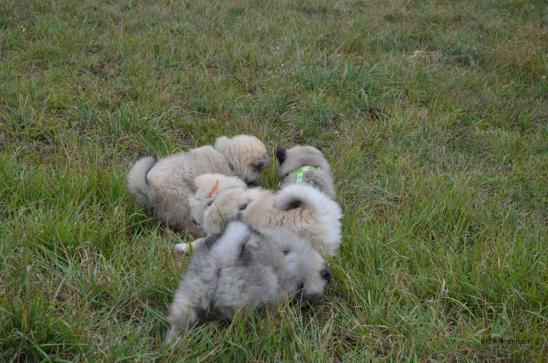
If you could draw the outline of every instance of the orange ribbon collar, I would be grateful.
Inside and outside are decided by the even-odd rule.
[[[219,180],[217,179],[212,188],[209,192],[207,196],[209,197],[207,198],[211,198],[216,191],[217,191],[219,184]]]

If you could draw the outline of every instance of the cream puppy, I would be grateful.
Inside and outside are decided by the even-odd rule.
[[[226,191],[230,189],[236,189],[243,190],[247,189],[247,185],[238,177],[230,177],[219,174],[204,174],[194,178],[192,187],[195,192],[188,197],[191,213],[192,222],[197,225],[201,225],[203,222],[203,217],[207,208],[209,207],[217,195],[222,191]]]
[[[318,190],[307,184],[292,184],[285,187],[276,193],[260,188],[254,188],[248,189],[244,184],[234,187],[237,183],[236,178],[218,174],[212,175],[208,174],[195,178],[194,182],[197,194],[210,196],[197,202],[197,198],[191,197],[194,208],[195,221],[207,235],[212,235],[220,233],[228,221],[238,219],[254,228],[279,227],[287,229],[311,243],[314,248],[324,256],[333,256],[337,253],[341,240],[341,225],[342,211],[338,204]],[[188,244],[177,244],[176,249],[180,251],[187,252],[189,248]],[[205,239],[201,239],[193,242],[194,249]]]
[[[304,240],[284,229],[270,228],[255,230],[237,220],[229,224],[221,236],[207,238],[206,242],[193,254],[189,267],[176,292],[168,317],[171,327],[166,336],[166,342],[172,341],[179,333],[183,333],[197,324],[202,317],[208,318],[215,317],[231,320],[236,312],[243,313],[266,306],[272,306],[286,299],[300,300],[320,297],[331,277],[331,273],[323,258]]]
[[[201,227],[204,221],[204,216],[206,211],[220,192],[224,192],[230,189],[237,189],[241,191],[247,190],[247,186],[240,178],[236,177],[227,176],[220,174],[203,174],[193,179],[192,187],[193,193],[188,197],[189,202],[191,218],[193,224],[200,229],[200,231],[205,233],[204,229]],[[190,243],[179,243],[175,245],[175,250],[185,253],[190,252],[191,244],[193,249],[198,248],[207,238],[200,238]],[[220,228],[217,232],[220,233]]]
[[[298,145],[289,149],[277,148],[276,155],[279,163],[278,170],[278,175],[281,181],[281,186],[297,183],[306,183],[311,185],[318,189],[332,199],[336,201],[336,193],[331,172],[331,167],[320,150],[311,146],[302,146]]]
[[[175,229],[191,232],[197,232],[198,228],[192,224],[188,197],[192,192],[192,180],[197,176],[207,173],[218,173],[237,176],[249,184],[261,184],[263,171],[269,160],[265,145],[256,137],[245,135],[240,135],[232,138],[224,137],[219,137],[216,141],[214,146],[209,145],[171,155],[159,160],[150,156],[139,159],[133,164],[128,173],[127,179],[128,189],[136,198],[140,205],[151,210],[156,218]]]

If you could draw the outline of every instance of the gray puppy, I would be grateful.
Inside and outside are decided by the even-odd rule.
[[[224,137],[217,138],[214,146],[209,145],[171,155],[159,160],[150,156],[139,159],[133,164],[128,173],[127,179],[128,189],[142,206],[151,209],[157,219],[177,230],[185,230],[189,232],[199,232],[198,228],[192,222],[188,197],[192,192],[192,182],[195,177],[207,173],[219,173],[227,175],[237,176],[249,184],[261,184],[263,171],[269,160],[265,145],[256,137],[245,135],[240,135],[232,138]]]
[[[316,298],[322,295],[331,275],[330,271],[321,255],[312,248],[309,243],[290,232],[279,228],[268,228],[257,231],[238,221],[232,221],[220,236],[210,237],[194,253],[187,272],[181,282],[171,306],[168,320],[171,326],[166,338],[168,342],[181,333],[197,324],[201,317],[218,317],[231,320],[237,311],[244,313],[265,306],[271,306],[285,299],[303,299]]]
[[[298,183],[304,183],[312,185],[333,200],[336,200],[336,193],[331,172],[331,167],[320,150],[311,146],[302,146],[298,145],[288,149],[282,148],[278,148],[276,152],[276,156],[279,163],[278,170],[278,175],[281,181],[281,187],[291,184]]]

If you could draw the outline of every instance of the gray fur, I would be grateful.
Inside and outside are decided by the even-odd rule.
[[[277,156],[279,162],[278,171],[278,175],[281,181],[281,187],[298,182],[292,173],[301,167],[306,166],[312,166],[314,169],[304,172],[304,182],[313,186],[325,194],[333,200],[336,200],[336,191],[334,185],[330,166],[321,151],[315,147],[298,145],[288,149],[278,149]]]
[[[322,295],[330,275],[329,270],[324,260],[306,241],[283,229],[277,228],[266,228],[257,231],[238,221],[229,223],[223,234],[215,239],[209,239],[197,249],[175,295],[168,319],[171,327],[165,340],[169,341],[198,323],[201,317],[219,317],[231,320],[237,311],[244,313],[251,310],[275,304],[285,299],[318,297]]]

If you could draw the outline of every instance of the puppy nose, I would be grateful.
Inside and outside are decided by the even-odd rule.
[[[329,267],[327,266],[325,266],[321,271],[320,273],[322,278],[323,279],[328,282],[331,280],[331,271]]]

